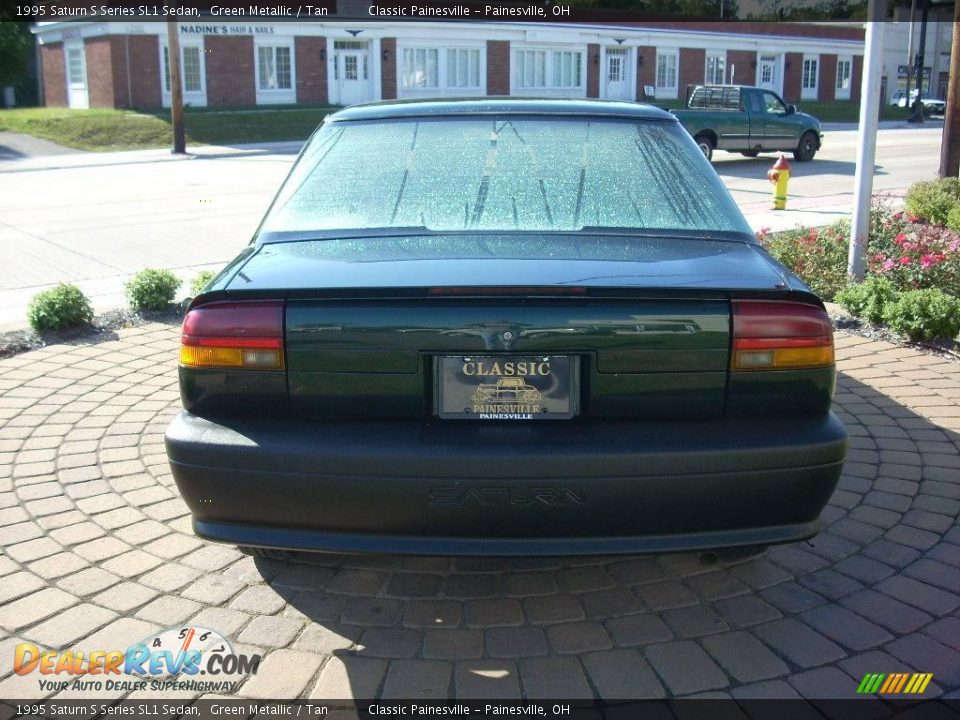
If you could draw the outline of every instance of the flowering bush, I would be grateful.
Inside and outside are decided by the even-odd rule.
[[[960,296],[960,233],[941,226],[923,222],[902,212],[892,213],[885,209],[873,212],[870,236],[867,247],[867,268],[869,273],[885,277],[899,290],[938,288],[950,294]]]
[[[869,236],[866,247],[867,261],[867,274],[887,278],[898,291],[928,288],[938,288],[952,295],[960,296],[960,233],[945,227],[924,222],[904,212],[893,212],[885,201],[879,200],[872,209]],[[817,229],[804,228],[780,233],[759,232],[758,238],[762,245],[783,264],[798,275],[824,299],[831,300],[848,282],[846,269],[850,229],[849,221],[841,221],[825,228]]]
[[[822,298],[829,300],[848,283],[846,268],[848,251],[849,223],[842,221],[824,228],[805,228],[777,233],[761,230],[757,235],[761,245],[790,270],[799,276]]]

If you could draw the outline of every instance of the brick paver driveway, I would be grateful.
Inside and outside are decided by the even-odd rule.
[[[93,345],[58,346],[0,361],[0,629],[0,697],[43,697],[35,678],[12,675],[13,646],[22,639],[53,648],[121,649],[163,627],[190,622],[218,630],[265,656],[260,672],[238,689],[246,697],[581,697],[663,697],[713,692],[742,697],[840,697],[852,695],[863,674],[911,669],[935,674],[927,695],[956,694],[960,684],[960,434],[960,367],[917,352],[842,334],[838,338],[841,374],[836,406],[851,433],[852,449],[841,485],[824,514],[825,530],[811,542],[772,549],[762,558],[728,566],[703,564],[696,555],[554,559],[475,559],[317,556],[290,563],[253,560],[228,547],[195,539],[166,464],[161,434],[178,405],[174,356],[179,328],[154,324],[120,332],[117,340]]]

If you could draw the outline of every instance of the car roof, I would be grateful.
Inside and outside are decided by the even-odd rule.
[[[508,114],[527,115],[589,116],[668,121],[677,122],[674,115],[651,105],[630,102],[584,99],[549,99],[494,97],[475,98],[445,99],[394,100],[352,106],[327,116],[325,122],[392,119],[422,117],[449,117],[461,115]]]

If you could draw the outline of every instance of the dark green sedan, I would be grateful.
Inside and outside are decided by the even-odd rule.
[[[328,117],[306,145],[249,246],[193,301],[184,320],[179,370],[183,410],[167,429],[166,444],[172,471],[200,536],[264,553],[270,549],[427,554],[550,555],[718,550],[734,556],[813,536],[840,475],[847,444],[844,428],[830,410],[836,375],[831,325],[820,299],[762,249],[712,167],[674,116],[653,107],[598,101],[479,99],[385,103],[349,108]]]

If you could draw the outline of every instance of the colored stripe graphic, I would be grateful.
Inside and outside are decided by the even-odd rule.
[[[932,673],[893,673],[888,675],[883,673],[868,673],[863,678],[857,689],[857,694],[922,694],[926,689],[932,679]]]

